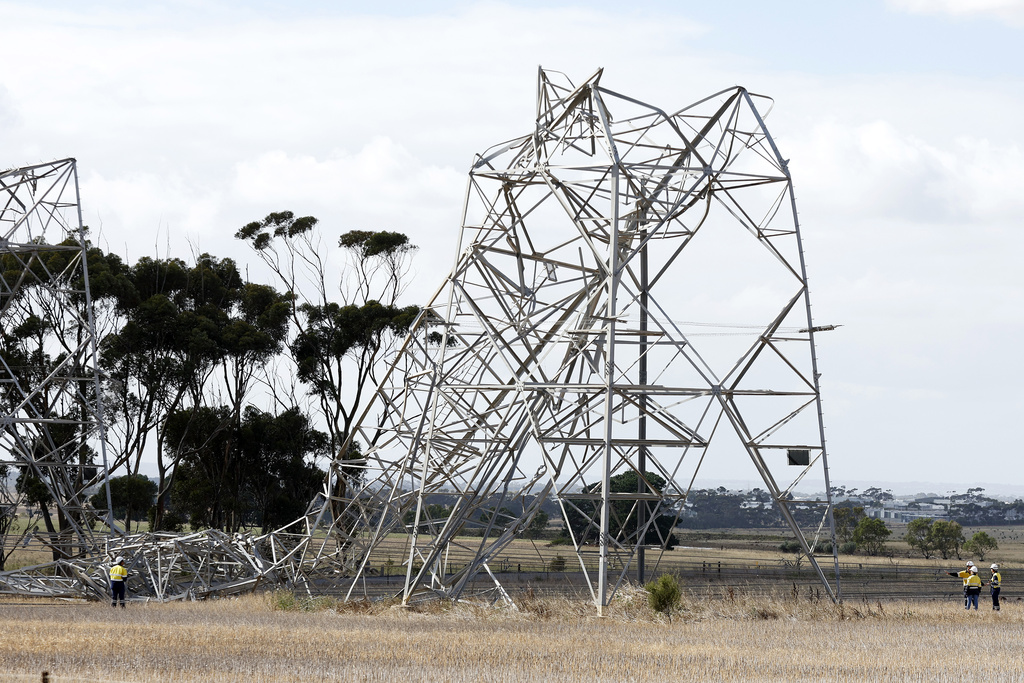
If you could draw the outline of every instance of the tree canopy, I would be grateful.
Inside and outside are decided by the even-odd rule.
[[[959,558],[965,542],[961,525],[955,521],[941,520],[937,521],[929,518],[919,518],[911,521],[908,525],[904,539],[911,547],[922,553],[925,558],[929,558],[936,552],[940,553],[943,559],[948,559],[954,554]]]
[[[857,523],[852,535],[853,541],[869,555],[878,555],[882,553],[886,541],[892,533],[881,519],[873,518],[863,518]]]
[[[964,544],[964,549],[975,556],[981,561],[984,561],[986,556],[990,551],[999,549],[998,543],[995,538],[983,531],[978,531]]]
[[[318,219],[280,210],[235,232],[270,269],[254,279],[235,259],[206,253],[139,258],[133,264],[89,244],[87,258],[97,326],[107,429],[112,513],[128,525],[149,517],[153,529],[178,529],[183,522],[232,530],[247,527],[271,528],[295,520],[324,487],[329,474],[320,466],[345,444],[378,362],[413,322],[421,309],[398,301],[406,284],[408,259],[417,249],[404,233],[388,231],[348,231],[326,239],[348,260],[340,272],[323,250]],[[0,297],[8,315],[0,332],[0,360],[18,369],[20,386],[8,382],[0,386],[0,403],[12,405],[30,395],[35,412],[74,421],[75,404],[56,405],[45,391],[29,392],[75,347],[76,329],[45,296],[45,286],[13,286],[19,282],[50,283],[78,252],[69,248],[24,261],[7,252],[0,257]],[[69,522],[51,500],[47,468],[18,468],[17,482],[0,511],[6,524],[9,510],[29,503],[52,536],[68,528]],[[76,427],[55,426],[49,433],[56,447],[75,451],[78,467],[67,472],[87,482],[96,472],[95,457]],[[93,507],[105,512],[107,496],[104,490],[89,499]],[[338,484],[358,475],[357,468],[342,468]],[[155,482],[140,473],[155,459]],[[347,453],[356,458],[360,445],[351,442]],[[78,293],[83,283],[68,283]]]
[[[650,501],[615,500],[610,504],[609,529],[610,536],[622,543],[633,544],[637,542],[641,505],[647,505],[646,519],[647,525],[643,540],[644,544],[672,549],[678,542],[672,531],[676,517],[675,511],[654,508]],[[590,496],[569,500],[565,509],[567,529],[579,545],[597,542],[600,534],[599,501],[594,498],[601,493],[601,483],[584,486],[582,493]],[[638,491],[639,477],[636,472],[630,471],[609,478],[610,491],[614,493],[634,493]],[[645,478],[651,488],[659,494],[667,482],[655,473],[647,473]]]

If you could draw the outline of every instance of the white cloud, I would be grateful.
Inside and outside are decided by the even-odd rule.
[[[698,40],[708,28],[624,10],[600,11],[556,6],[540,9],[471,1],[444,12],[427,11],[387,17],[326,12],[316,17],[301,1],[290,14],[273,17],[239,3],[217,2],[213,11],[196,2],[120,3],[118,12],[91,1],[62,10],[0,0],[0,40],[10,58],[0,81],[0,167],[71,156],[79,158],[85,219],[118,252],[127,244],[129,258],[164,252],[188,256],[188,241],[217,255],[250,256],[232,235],[242,225],[279,209],[318,216],[326,236],[356,228],[403,230],[422,248],[413,265],[422,272],[411,290],[424,299],[452,262],[467,169],[474,153],[531,129],[537,65],[562,70],[577,82],[603,65],[605,86],[671,111],[737,82],[776,98],[769,126],[793,170],[817,321],[846,326],[821,338],[827,404],[844,406],[834,426],[838,453],[872,452],[891,460],[932,428],[938,408],[943,422],[1020,403],[1011,390],[1024,379],[1012,362],[1024,324],[1024,287],[1017,257],[1024,249],[1019,220],[1024,204],[1024,136],[1017,120],[1024,106],[1020,83],[981,72],[962,77],[917,71],[896,53],[889,73],[829,72],[828,56],[809,74],[795,60],[786,71],[770,69],[734,26],[717,27],[715,47]],[[1022,3],[914,2],[891,2],[899,11],[962,17],[1020,17]],[[771,287],[745,291],[710,286],[698,294],[723,299],[739,317],[774,300]],[[1002,427],[970,431],[972,449],[1012,442],[1012,418],[1008,413]],[[960,455],[944,435],[928,445],[936,462],[956,468]],[[921,410],[905,391],[943,392]],[[851,458],[843,466],[868,478],[863,461]],[[868,397],[848,388],[864,385],[878,388]],[[841,30],[821,23],[808,29]]]
[[[392,215],[397,208],[409,213],[421,211],[442,213],[456,219],[464,182],[463,174],[452,169],[428,165],[389,138],[376,136],[355,154],[336,152],[322,160],[310,155],[291,155],[281,150],[263,153],[253,160],[241,162],[235,166],[235,177],[232,188],[235,195],[248,202],[297,204],[336,205],[366,215]]]
[[[956,139],[953,149],[956,166],[950,176],[949,190],[951,194],[956,193],[966,205],[970,216],[981,220],[1002,219],[1018,221],[1024,207],[1024,154],[1017,143],[996,144],[985,138],[965,137]]]
[[[273,211],[287,209],[316,215],[331,242],[339,234],[351,229],[396,230],[406,233],[422,250],[412,264],[419,274],[418,291],[432,290],[441,282],[452,261],[465,183],[465,173],[426,163],[389,138],[377,136],[356,152],[336,151],[322,158],[276,150],[236,164],[231,189],[234,203],[250,207],[251,220]]]
[[[93,239],[98,244],[133,261],[142,256],[180,256],[187,241],[203,250],[200,237],[209,231],[209,226],[217,224],[222,205],[221,193],[196,186],[178,177],[161,175],[151,172],[133,172],[107,177],[95,171],[84,171],[81,186],[84,222],[90,226]]]
[[[975,15],[996,17],[1013,25],[1024,25],[1024,0],[888,0],[888,5],[896,9],[916,14],[943,14],[959,17],[963,17]]]
[[[19,124],[20,118],[15,108],[14,103],[7,89],[0,83],[0,127],[7,128],[12,128]],[[0,160],[0,164],[2,164],[3,160]]]
[[[847,217],[899,219],[914,223],[955,223],[1015,220],[1024,209],[1024,194],[1016,189],[1024,186],[1024,156],[1016,142],[993,143],[990,139],[963,135],[946,141],[926,141],[902,131],[886,121],[874,121],[857,125],[830,123],[817,124],[806,136],[789,140],[787,154],[793,154],[794,177],[803,197],[811,203],[826,202]]]
[[[81,166],[109,182],[151,175],[207,195],[230,193],[216,222],[203,226],[189,220],[189,229],[210,238],[263,213],[266,195],[236,190],[239,176],[300,202],[334,198],[371,216],[387,209],[408,221],[451,200],[452,168],[459,168],[458,193],[445,215],[451,235],[457,225],[464,175],[475,151],[528,131],[532,119],[534,82],[538,62],[565,70],[578,80],[612,55],[605,46],[622,43],[646,45],[631,61],[665,57],[677,48],[674,40],[703,31],[694,25],[635,20],[614,24],[606,14],[573,8],[525,9],[494,3],[475,3],[453,13],[387,17],[364,15],[310,17],[306,12],[278,19],[242,12],[195,16],[186,2],[180,15],[145,3],[119,14],[85,6],[81,11],[58,11],[0,2],[0,40],[10,54],[31,54],[33,59],[5,72],[2,82],[9,94],[0,109],[22,111],[21,125],[0,128],[4,163],[18,165],[48,158],[78,157]],[[281,174],[274,180],[273,163],[283,163],[302,183]],[[147,216],[145,230],[154,228],[159,217],[181,213],[156,212]],[[141,225],[125,225],[129,242]],[[693,69],[704,74],[701,61],[692,61]],[[119,227],[108,218],[107,233]]]

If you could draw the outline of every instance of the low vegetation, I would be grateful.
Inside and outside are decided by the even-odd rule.
[[[648,605],[655,613],[663,613],[671,620],[672,612],[680,605],[681,591],[677,578],[670,574],[662,574],[658,579],[647,584],[645,588],[648,594]]]
[[[199,603],[133,605],[123,611],[96,604],[65,604],[0,600],[0,681],[37,681],[45,669],[53,682],[79,680],[158,681],[382,681],[405,680],[486,681],[843,680],[1019,680],[1019,644],[1024,636],[1024,611],[1011,602],[1000,612],[964,612],[959,602],[863,602],[840,605],[786,594],[748,593],[736,588],[721,600],[688,593],[672,619],[650,608],[643,589],[620,591],[606,618],[596,617],[592,606],[583,600],[524,594],[517,597],[518,611],[475,604],[424,603],[405,610],[391,601],[346,603],[295,600],[278,593]],[[969,634],[973,647],[960,647],[950,633]],[[96,634],[116,634],[116,646]]]

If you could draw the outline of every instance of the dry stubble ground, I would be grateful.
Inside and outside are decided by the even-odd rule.
[[[321,606],[311,610],[283,610],[281,595],[260,595],[202,603],[132,605],[124,611],[97,604],[53,604],[0,601],[0,681],[39,681],[42,670],[50,671],[52,681],[464,681],[881,680],[892,681],[971,680],[1024,680],[1024,608],[1012,603],[996,614],[989,609],[966,614],[956,603],[917,602],[832,605],[783,597],[737,595],[734,600],[700,601],[690,596],[672,622],[647,610],[642,592],[632,591],[616,602],[607,618],[597,618],[589,605],[564,599],[522,599],[520,612],[463,605],[448,609],[436,604],[410,609],[378,604],[371,606]]]

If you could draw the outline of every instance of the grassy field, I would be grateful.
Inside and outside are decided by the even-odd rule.
[[[737,591],[732,599],[708,600],[689,594],[672,621],[647,609],[644,593],[635,589],[620,593],[606,618],[595,617],[592,605],[560,598],[519,597],[519,611],[437,603],[406,609],[386,603],[340,605],[327,600],[304,604],[278,592],[203,603],[136,604],[123,611],[103,605],[0,600],[0,681],[39,681],[42,670],[49,671],[51,681],[483,681],[646,681],[871,680],[904,681],[969,679],[1011,681],[1024,679],[1024,608],[1009,605],[1002,611],[964,612],[959,602],[859,602],[836,606],[829,602]]]
[[[1024,530],[1020,527],[985,528],[1001,545],[985,562],[998,561],[1003,566],[1005,609],[995,614],[983,593],[980,612],[963,612],[958,581],[944,573],[963,564],[955,558],[925,560],[898,542],[890,543],[891,557],[842,556],[846,601],[838,607],[824,598],[807,566],[777,548],[785,532],[726,530],[691,532],[681,536],[679,548],[649,560],[649,576],[666,571],[682,577],[684,605],[671,621],[648,610],[644,592],[630,586],[618,593],[607,617],[598,619],[591,603],[557,594],[574,581],[571,573],[546,570],[560,554],[571,567],[575,560],[571,547],[517,539],[492,566],[516,600],[518,610],[431,602],[404,609],[386,600],[344,604],[327,597],[304,603],[285,593],[259,594],[202,603],[132,604],[124,611],[97,604],[0,598],[0,681],[39,681],[42,670],[50,673],[50,681],[394,681],[497,681],[836,680],[939,680],[962,678],[1024,681],[1024,602],[1018,600],[1017,577],[1024,562]],[[401,562],[401,538],[381,547],[377,562]],[[17,559],[31,563],[37,553]],[[468,547],[481,539],[463,539]]]

